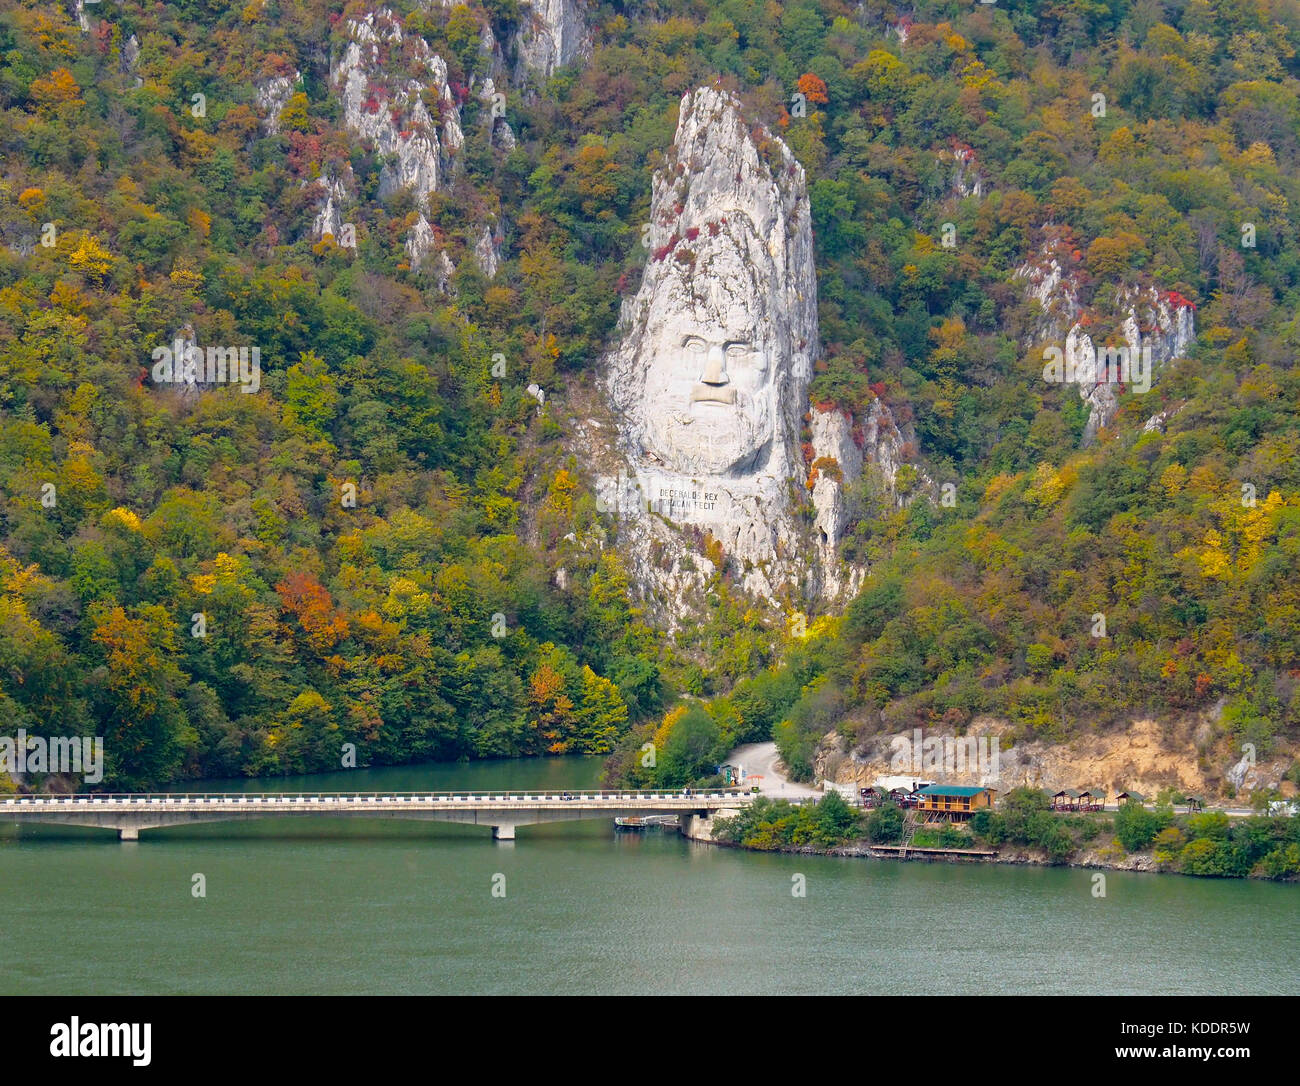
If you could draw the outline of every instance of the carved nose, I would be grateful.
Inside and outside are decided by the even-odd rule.
[[[717,386],[729,383],[729,379],[725,371],[723,363],[723,352],[720,346],[712,346],[709,351],[706,361],[704,371],[700,379],[701,383]]]

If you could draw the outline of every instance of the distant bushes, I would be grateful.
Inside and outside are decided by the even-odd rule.
[[[898,840],[903,836],[905,818],[900,808],[890,802],[870,811],[865,820],[865,835],[868,841],[874,844],[888,844]]]
[[[1155,839],[1155,858],[1165,869],[1205,877],[1243,877],[1253,874],[1274,879],[1300,877],[1300,819],[1280,817],[1254,817],[1232,820],[1220,812],[1207,812],[1189,817],[1179,826],[1163,830]]]
[[[784,800],[759,799],[730,819],[714,819],[713,834],[716,840],[758,850],[775,850],[804,846],[828,848],[844,844],[861,836],[861,818],[838,793],[830,792],[820,802],[797,807]]]
[[[1020,788],[1009,791],[1002,801],[1001,810],[982,809],[971,816],[970,827],[976,837],[991,845],[1009,842],[1023,846],[1043,849],[1054,864],[1066,861],[1078,848],[1076,833],[1082,838],[1082,818],[1058,815],[1050,811],[1046,797],[1038,789]]]
[[[1125,804],[1120,807],[1114,822],[1115,836],[1126,852],[1133,853],[1147,848],[1162,829],[1169,825],[1172,820],[1172,813],[1167,807],[1153,811],[1136,804]]]

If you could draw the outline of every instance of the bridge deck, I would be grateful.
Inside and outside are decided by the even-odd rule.
[[[490,827],[498,840],[513,840],[517,827],[539,823],[634,814],[668,814],[710,816],[719,809],[745,806],[756,798],[752,793],[733,790],[691,791],[597,791],[521,790],[517,791],[426,792],[191,793],[42,795],[0,797],[0,822],[61,824],[116,830],[122,840],[137,840],[141,831],[201,822],[321,815],[356,818],[411,819],[465,823]]]
[[[707,809],[752,801],[752,792],[731,790],[695,791],[593,791],[523,790],[519,791],[422,792],[185,793],[154,793],[47,795],[15,795],[0,797],[0,816],[38,812],[84,811],[101,813],[188,812],[199,810],[265,810],[269,813],[292,810],[341,811],[380,809],[481,810],[537,809],[543,807],[601,809],[647,808],[684,810]]]

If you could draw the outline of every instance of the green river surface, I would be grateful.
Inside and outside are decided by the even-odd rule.
[[[609,819],[520,828],[517,842],[494,843],[488,829],[439,823],[305,817],[146,830],[138,842],[119,842],[111,831],[0,824],[0,994],[733,993],[1283,993],[1300,994],[1300,886],[1106,871],[1106,897],[1093,897],[1093,871],[990,864],[905,862],[749,852],[688,842],[674,832],[616,833]],[[596,785],[601,759],[551,759],[351,771],[309,777],[180,786],[176,790],[307,791],[577,788]],[[206,899],[191,896],[195,873],[206,878]],[[505,898],[491,894],[497,874],[505,875]],[[806,897],[792,895],[796,874],[806,879]]]

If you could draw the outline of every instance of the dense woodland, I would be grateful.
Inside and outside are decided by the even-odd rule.
[[[1221,727],[1266,749],[1300,729],[1300,499],[1297,280],[1300,269],[1300,4],[1275,0],[861,4],[732,0],[588,5],[594,55],[507,99],[516,148],[495,147],[468,92],[449,182],[422,208],[457,267],[449,294],[408,266],[402,240],[416,215],[409,192],[378,198],[379,159],[342,126],[328,68],[357,2],[123,3],[88,8],[87,33],[62,4],[19,2],[0,12],[0,700],[6,732],[104,735],[111,788],[139,788],[178,778],[338,768],[342,744],[355,743],[359,764],[558,753],[611,754],[611,773],[644,784],[702,779],[734,741],[776,736],[793,768],[807,770],[818,737],[1007,716],[1023,734],[1058,739],[1146,714],[1168,716],[1221,706]],[[644,622],[615,550],[589,545],[602,523],[582,467],[568,450],[566,394],[591,389],[622,298],[637,290],[652,172],[671,140],[681,93],[718,78],[788,142],[807,170],[818,260],[822,349],[813,399],[857,412],[879,397],[917,433],[899,489],[923,478],[957,484],[957,505],[895,500],[864,480],[846,553],[872,573],[849,609],[787,637],[720,574],[705,618],[668,639]],[[1155,285],[1196,305],[1197,346],[1146,394],[1124,393],[1119,419],[1086,449],[1078,390],[1046,384],[1026,335],[1037,315],[1014,271],[1050,237],[1068,237],[1083,302],[1103,316],[1125,285]],[[483,74],[482,26],[506,42],[522,14],[514,0],[459,5],[389,4],[447,62],[452,85],[466,89]],[[149,380],[150,352],[188,326],[201,342],[260,347],[261,390],[215,387],[191,398]],[[360,188],[355,252],[312,236],[321,173],[347,163]],[[295,69],[303,77],[272,136],[254,102],[257,83]],[[490,281],[468,255],[485,217],[501,222],[504,263]],[[974,156],[985,191],[964,197],[952,186],[954,148]],[[1144,420],[1169,407],[1167,432],[1143,432]],[[956,248],[939,245],[943,223],[956,225]],[[141,47],[133,69],[122,53],[131,34]]]

